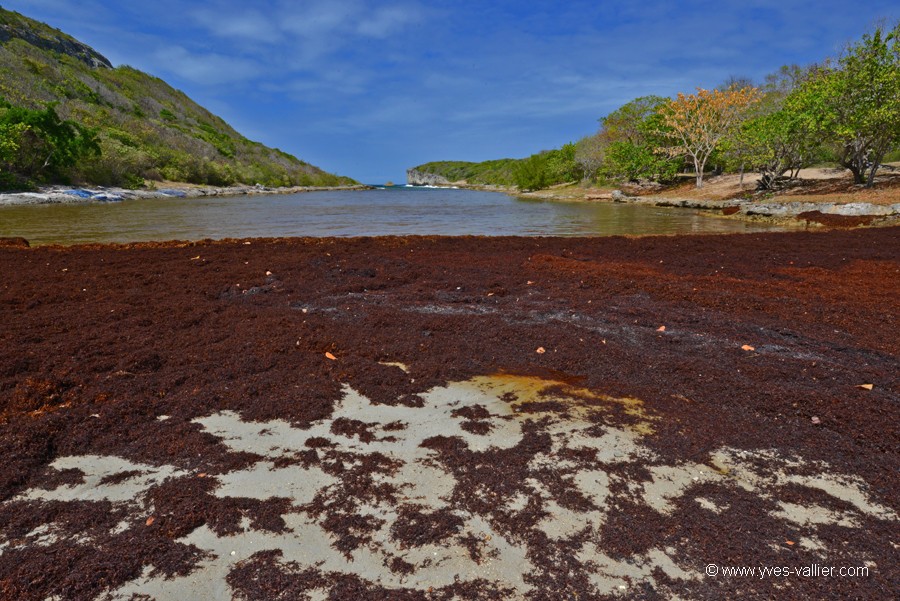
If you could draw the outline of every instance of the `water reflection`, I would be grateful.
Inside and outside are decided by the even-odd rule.
[[[0,207],[0,236],[23,236],[34,244],[137,241],[239,237],[295,236],[456,235],[588,236],[766,231],[786,228],[714,217],[692,210],[603,203],[560,203],[518,199],[499,193],[459,190],[395,188],[383,190],[309,193],[291,195],[185,199],[173,198],[125,201],[121,203]]]

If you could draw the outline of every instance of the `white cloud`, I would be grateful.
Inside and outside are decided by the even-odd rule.
[[[422,10],[415,4],[395,4],[377,7],[357,0],[317,0],[303,3],[281,1],[272,7],[268,2],[252,10],[237,8],[231,3],[219,3],[216,7],[196,10],[189,13],[195,23],[218,37],[233,37],[265,42],[309,42],[315,40],[330,40],[332,49],[351,43],[353,38],[358,36],[383,38],[422,18]]]
[[[199,24],[207,29],[216,36],[228,38],[241,38],[261,42],[274,42],[280,40],[280,33],[275,23],[267,16],[257,11],[244,11],[236,14],[232,13],[226,14],[211,10],[198,10],[191,13],[192,18]]]
[[[352,14],[356,9],[355,3],[339,2],[317,2],[313,3],[305,3],[301,6],[292,3],[288,4],[289,8],[285,8],[279,11],[279,26],[283,31],[305,37],[317,37],[328,36],[340,29],[349,20],[353,18]]]
[[[217,38],[216,54],[198,55],[188,51],[197,52],[191,41],[185,40],[181,50],[166,52],[184,64],[170,67],[172,71],[203,84],[232,82],[255,75],[256,67],[253,62],[266,65],[272,73],[279,73],[283,79],[294,80],[300,75],[305,82],[295,90],[335,88],[341,94],[362,92],[364,83],[356,75],[375,54],[360,57],[356,55],[359,40],[365,38],[383,40],[422,18],[423,12],[417,5],[412,3],[377,6],[357,0],[315,0],[301,3],[284,0],[256,3],[251,10],[230,0],[221,0],[214,5],[190,11],[188,17],[192,24]],[[377,52],[391,53],[390,45],[386,42]],[[335,73],[349,82],[338,87]],[[229,67],[230,73],[218,73],[220,67]]]
[[[416,7],[399,5],[380,8],[371,15],[364,16],[357,26],[357,30],[360,34],[371,37],[382,38],[389,36],[397,30],[420,19],[422,14]]]
[[[180,46],[166,46],[156,52],[155,57],[165,69],[185,79],[205,85],[217,85],[251,79],[261,74],[262,66],[250,60],[212,53],[202,54],[195,54]]]
[[[92,10],[98,8],[97,2],[81,2],[82,5],[86,4],[89,6],[74,6],[73,3],[67,0],[29,0],[27,4],[33,9],[45,9],[69,15],[75,15],[82,14],[86,10]],[[16,10],[28,16],[29,10],[13,7],[12,10]],[[13,4],[22,4],[20,2]],[[5,1],[4,4],[9,4]]]
[[[267,91],[275,91],[287,94],[295,100],[308,102],[312,101],[333,103],[336,98],[350,96],[363,93],[368,89],[373,79],[371,74],[363,71],[348,70],[347,71],[324,73],[318,76],[297,77],[293,79],[276,83],[269,82],[265,84]]]

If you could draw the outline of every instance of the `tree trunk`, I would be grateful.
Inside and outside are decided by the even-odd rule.
[[[865,171],[860,169],[855,163],[851,162],[846,167],[850,169],[853,175],[855,185],[856,184],[862,184],[866,183],[865,175]]]
[[[775,189],[779,181],[790,168],[779,162],[762,166],[760,169],[761,176],[756,189],[762,191]]]
[[[703,188],[703,172],[705,165],[705,161],[701,162],[695,157],[694,160],[696,175],[696,188]]]
[[[867,158],[866,146],[861,140],[854,140],[845,147],[844,152],[844,159],[842,162],[843,166],[851,170],[856,185],[866,184]]]
[[[744,174],[744,163],[741,163],[740,170],[740,178],[739,182],[740,188],[743,188]]]
[[[761,171],[761,176],[758,184],[757,189],[761,191],[766,191],[773,190],[776,186],[778,179],[780,175],[777,169],[765,169]]]
[[[874,162],[870,169],[866,183],[866,188],[872,188],[874,185],[875,175],[877,170],[880,165],[878,162]]]

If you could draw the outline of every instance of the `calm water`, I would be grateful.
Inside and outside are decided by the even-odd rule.
[[[499,193],[446,189],[392,188],[382,190],[321,192],[286,195],[192,199],[154,199],[104,203],[0,207],[0,236],[23,236],[33,244],[135,241],[240,237],[318,236],[358,236],[426,234],[456,235],[593,236],[628,234],[660,234],[764,231],[783,228],[707,216],[698,211],[603,203],[563,203],[523,200]]]

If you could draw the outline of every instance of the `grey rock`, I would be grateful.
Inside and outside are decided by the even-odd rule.
[[[810,211],[819,211],[825,214],[831,214],[849,216],[861,216],[866,215],[887,216],[900,214],[900,203],[885,206],[862,202],[841,204],[827,203],[795,202],[786,202],[748,203],[742,206],[742,212],[748,215],[756,215],[774,217],[789,217]]]
[[[412,168],[407,170],[407,182],[409,185],[420,186],[444,186],[449,185],[452,183],[441,175],[417,171],[416,169]]]
[[[73,57],[93,68],[112,68],[110,61],[90,47],[72,39],[62,36],[45,35],[26,28],[8,24],[0,24],[0,43],[5,43],[15,38],[20,39],[42,50],[49,50]]]
[[[831,206],[828,210],[822,208],[822,213],[827,213],[850,216],[871,215],[889,215],[897,213],[897,205],[889,206],[883,206],[873,205],[869,203],[857,202]]]

